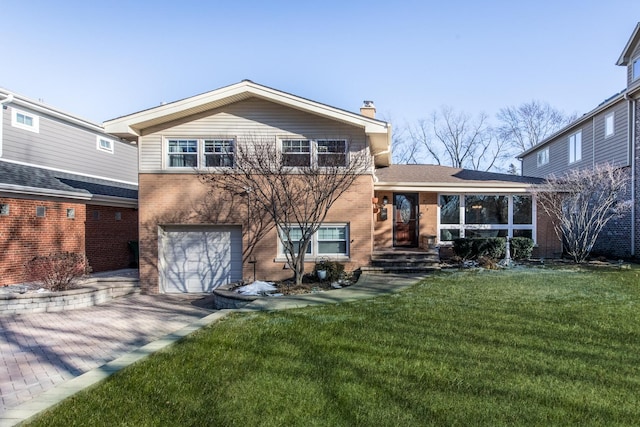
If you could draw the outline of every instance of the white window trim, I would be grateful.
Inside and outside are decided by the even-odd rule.
[[[631,70],[631,80],[632,82],[637,80],[640,79],[640,56],[633,59],[631,65],[632,69]]]
[[[347,167],[349,163],[349,139],[342,137],[337,137],[333,138],[329,137],[317,138],[309,138],[297,136],[279,136],[277,139],[277,146],[280,153],[283,153],[283,141],[292,141],[294,140],[309,141],[310,145],[310,167],[318,167],[318,142],[323,141],[343,141],[345,146],[344,154],[346,159],[344,167]],[[300,167],[298,166],[289,166],[293,169]]]
[[[171,153],[169,151],[169,141],[178,140],[193,140],[197,141],[196,161],[197,164],[195,169],[199,170],[224,169],[232,169],[236,166],[237,143],[237,137],[222,136],[192,137],[185,137],[181,136],[175,137],[171,137],[163,137],[162,152],[162,166],[163,170],[176,170],[181,171],[190,170],[194,170],[194,166],[170,166],[169,157]],[[233,166],[229,167],[225,166],[206,166],[205,141],[210,141],[212,140],[217,140],[232,141],[233,147]]]
[[[569,165],[570,164],[576,163],[582,160],[582,130],[580,130],[568,136],[569,161]],[[578,140],[579,135],[579,145],[577,144]]]
[[[611,137],[615,135],[615,112],[610,112],[605,115],[604,120],[604,137],[605,139]],[[610,119],[611,123],[611,132],[607,134],[608,127],[607,123],[608,123]]]
[[[11,118],[12,118],[11,122],[12,126],[21,129],[29,131],[36,133],[39,133],[39,116],[25,111],[12,108]],[[18,121],[18,115],[22,115],[26,117],[30,117],[32,120],[32,125],[27,125]]]
[[[537,244],[537,204],[535,195],[528,193],[513,193],[509,194],[501,193],[488,193],[438,193],[437,198],[438,203],[437,208],[437,241],[439,245],[446,246],[451,246],[453,241],[445,241],[441,240],[441,230],[460,230],[460,238],[465,238],[465,229],[474,230],[507,230],[508,238],[513,238],[513,230],[532,230],[532,238],[535,244]],[[508,224],[465,224],[465,212],[466,204],[465,197],[471,195],[496,196],[508,196]],[[459,218],[459,224],[441,224],[440,199],[441,195],[456,195],[460,197]],[[532,224],[517,224],[513,223],[513,196],[530,196],[532,199]]]
[[[114,152],[115,141],[109,138],[104,137],[99,135],[96,135],[96,146],[97,150],[113,154]],[[109,148],[103,147],[101,143],[101,141],[103,141],[108,142],[109,146]]]
[[[548,164],[549,162],[549,148],[547,147],[537,152],[537,167],[540,167]],[[541,162],[541,158],[542,156],[542,160]]]
[[[334,261],[349,261],[350,257],[350,223],[323,223],[319,228],[328,227],[345,227],[346,254],[319,254],[317,232],[313,235],[310,243],[311,253],[305,253],[305,262],[315,262],[328,259]],[[278,233],[278,253],[275,262],[285,262],[287,261],[282,242],[280,238],[280,233]]]

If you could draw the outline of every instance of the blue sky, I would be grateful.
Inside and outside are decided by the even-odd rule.
[[[470,1],[278,1],[27,1],[0,0],[1,34],[0,86],[95,122],[102,121],[214,89],[246,79],[344,109],[357,112],[363,100],[374,100],[379,114],[397,124],[427,117],[443,104],[474,114],[485,112],[492,117],[502,107],[539,99],[567,112],[585,113],[625,86],[625,69],[614,65],[640,17],[640,0]]]

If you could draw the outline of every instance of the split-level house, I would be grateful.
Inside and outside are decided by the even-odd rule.
[[[327,154],[348,161],[360,155],[369,156],[371,166],[332,206],[306,254],[306,271],[311,270],[315,261],[326,258],[343,262],[348,271],[371,265],[372,255],[400,248],[417,249],[450,244],[454,238],[468,236],[526,236],[535,239],[541,254],[558,253],[559,245],[548,222],[541,218],[530,190],[536,179],[426,165],[391,165],[391,125],[376,118],[374,103],[365,102],[359,113],[347,111],[245,80],[216,90],[107,121],[103,125],[108,133],[139,144],[139,195],[140,283],[144,292],[208,292],[220,285],[254,277],[263,280],[279,280],[292,276],[276,228],[267,226],[253,244],[255,226],[248,212],[250,192],[240,194],[218,189],[214,191],[199,178],[204,174],[234,169],[237,150],[265,140],[281,151],[284,158],[296,157],[295,165],[322,164]]]
[[[128,243],[137,240],[137,147],[108,133],[99,125],[4,89],[0,89],[0,286],[29,281],[24,264],[35,256],[67,251],[85,254],[94,272],[129,268],[135,260]]]
[[[621,196],[621,200],[631,200],[633,208],[629,214],[611,221],[600,235],[594,247],[594,253],[619,257],[633,257],[637,255],[637,249],[640,242],[640,224],[637,219],[639,214],[636,196],[640,183],[637,167],[640,151],[638,120],[640,111],[638,103],[640,96],[640,23],[638,23],[615,65],[627,67],[627,76],[625,89],[607,99],[592,110],[530,149],[520,154],[523,175],[538,177],[561,176],[571,170],[576,169],[592,168],[596,165],[608,163],[625,170],[629,178],[628,192]]]

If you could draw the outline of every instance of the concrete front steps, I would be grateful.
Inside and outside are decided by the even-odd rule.
[[[393,248],[391,249],[384,249],[376,250],[372,253],[370,266],[361,267],[362,272],[389,273],[419,273],[430,272],[440,270],[439,249],[409,249]]]

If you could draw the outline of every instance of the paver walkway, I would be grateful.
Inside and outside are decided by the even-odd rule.
[[[113,360],[135,349],[208,315],[213,311],[191,305],[188,301],[198,299],[202,296],[164,296],[135,295],[116,299],[108,303],[84,309],[63,312],[28,314],[13,316],[0,316],[0,416],[8,409],[27,401],[53,387]]]

